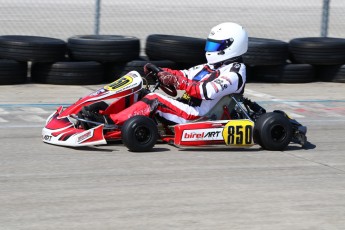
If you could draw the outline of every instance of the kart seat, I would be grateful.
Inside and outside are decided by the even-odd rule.
[[[234,107],[236,103],[232,98],[232,97],[239,98],[243,95],[239,94],[231,94],[229,95],[223,96],[215,106],[207,113],[202,117],[196,120],[196,121],[205,120],[216,120],[229,119],[226,115],[225,117],[223,116],[227,114],[223,114],[225,113],[230,114],[231,111]]]

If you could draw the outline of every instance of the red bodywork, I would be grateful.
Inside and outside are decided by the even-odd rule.
[[[47,120],[46,125],[42,131],[42,138],[44,142],[52,144],[68,146],[82,146],[100,144],[104,144],[109,140],[117,140],[121,139],[121,129],[120,127],[109,130],[104,130],[104,125],[99,125],[93,128],[86,130],[80,126],[76,126],[73,117],[80,112],[83,107],[99,101],[106,101],[109,106],[103,111],[98,111],[103,114],[109,114],[121,111],[137,101],[137,93],[143,86],[141,77],[137,72],[133,71],[112,83],[80,99],[70,106],[65,109],[61,106]],[[183,124],[178,124],[171,128],[163,124],[163,128],[159,131],[161,140],[180,146],[196,146],[224,144],[222,133],[224,126],[230,118],[228,110],[224,105],[221,121],[206,121]]]

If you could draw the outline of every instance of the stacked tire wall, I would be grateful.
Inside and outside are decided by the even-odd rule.
[[[130,71],[135,70],[144,75],[143,66],[149,62],[161,67],[177,69],[186,69],[198,64],[206,63],[204,48],[206,39],[172,35],[158,34],[153,34],[148,36],[145,42],[145,56],[140,56],[141,41],[136,37],[116,35],[86,35],[72,36],[65,41],[55,38],[19,35],[10,35],[0,36],[0,85],[11,84],[36,83],[74,85],[85,85],[96,84],[113,81]],[[325,38],[317,37],[297,38],[287,42],[273,39],[250,37],[248,51],[243,57],[245,63],[247,67],[247,82],[300,83],[305,83],[317,81],[334,82],[345,82],[345,38]]]

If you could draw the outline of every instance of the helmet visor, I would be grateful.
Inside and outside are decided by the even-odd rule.
[[[232,39],[220,40],[207,39],[205,47],[205,51],[208,52],[220,51],[225,49],[229,47],[233,42],[233,40]]]

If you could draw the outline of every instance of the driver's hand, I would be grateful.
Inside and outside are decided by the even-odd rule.
[[[178,84],[178,78],[177,76],[170,73],[169,72],[161,71],[162,72],[158,72],[157,75],[160,82],[164,85],[169,86],[174,86],[177,90]]]

